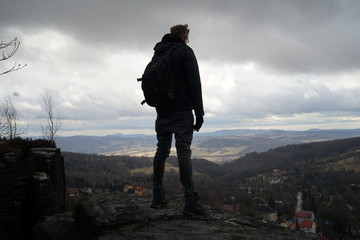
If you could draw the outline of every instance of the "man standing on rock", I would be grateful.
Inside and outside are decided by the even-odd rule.
[[[166,207],[167,203],[163,182],[165,166],[165,162],[170,153],[172,138],[174,134],[179,165],[180,179],[185,191],[185,201],[184,214],[189,216],[194,215],[200,215],[205,213],[205,209],[199,202],[197,193],[192,178],[191,145],[194,131],[199,131],[203,123],[204,110],[203,106],[200,76],[197,61],[193,51],[187,44],[189,43],[189,29],[187,24],[183,25],[176,25],[170,28],[170,33],[164,35],[161,41],[154,46],[154,57],[168,50],[176,45],[181,45],[174,49],[170,57],[170,61],[172,65],[172,69],[175,80],[174,95],[174,99],[166,104],[162,105],[156,107],[157,117],[155,124],[155,128],[157,135],[157,150],[153,162],[153,198],[151,208],[161,208]],[[193,109],[196,117],[195,125],[194,120]]]

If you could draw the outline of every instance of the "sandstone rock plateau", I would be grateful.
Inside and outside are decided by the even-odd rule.
[[[170,205],[165,209],[153,209],[149,208],[151,200],[150,197],[139,197],[131,194],[115,193],[102,193],[104,194],[92,195],[83,199],[77,204],[73,213],[57,214],[38,224],[34,228],[34,239],[61,240],[95,239],[104,240],[117,239],[142,240],[146,239],[163,240],[178,240],[182,239],[193,240],[233,240],[240,239],[244,240],[251,239],[272,239],[283,240],[288,239],[297,240],[315,239],[315,236],[298,231],[287,229],[274,224],[266,223],[247,217],[232,213],[227,213],[216,210],[208,209],[208,216],[196,217],[189,218],[182,215],[183,204],[182,197],[176,197],[170,198]]]

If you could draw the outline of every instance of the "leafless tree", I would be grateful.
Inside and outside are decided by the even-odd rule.
[[[0,110],[0,132],[1,136],[4,136],[10,138],[8,139],[13,139],[27,133],[27,126],[25,130],[19,130],[17,124],[18,119],[18,115],[11,98],[7,98],[2,102]]]
[[[4,137],[7,133],[6,125],[4,117],[2,112],[2,108],[0,108],[0,138]]]
[[[41,128],[43,136],[48,140],[53,141],[55,140],[55,135],[59,129],[60,129],[62,124],[60,116],[56,116],[55,107],[55,105],[52,97],[47,91],[42,97],[43,104],[43,108],[47,115],[47,119],[45,123],[41,124]]]
[[[5,43],[2,41],[1,40],[0,47],[1,52],[0,61],[2,61],[6,60],[12,57],[17,51],[20,45],[20,41],[15,37],[14,39],[9,42],[5,42]],[[0,72],[0,76],[1,75],[15,71],[16,71],[25,67],[28,64],[17,64],[17,62],[15,62],[12,68],[3,72]]]

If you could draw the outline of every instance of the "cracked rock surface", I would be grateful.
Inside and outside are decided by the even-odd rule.
[[[209,209],[207,216],[195,217],[190,218],[183,216],[182,212],[183,208],[183,199],[179,197],[170,198],[170,202],[168,207],[164,209],[154,209],[150,208],[151,198],[119,193],[103,193],[105,194],[92,195],[80,201],[77,205],[73,213],[59,214],[51,217],[35,226],[34,231],[34,239],[63,240],[94,239],[105,240],[127,239],[136,240],[152,239],[157,240],[180,240],[184,239],[189,240],[231,240],[276,239],[283,240],[288,239],[297,240],[315,239],[315,236],[298,231],[287,229],[274,224],[266,223],[234,213],[227,213],[216,210]]]

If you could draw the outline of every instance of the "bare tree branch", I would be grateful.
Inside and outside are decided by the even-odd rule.
[[[18,49],[20,45],[20,41],[15,37],[13,40],[7,43],[3,43],[3,40],[0,44],[0,49],[4,49],[7,48],[12,47],[12,51],[11,49],[10,53],[6,54],[2,51],[2,58],[0,58],[0,62],[1,61],[5,60],[11,57],[15,54]]]
[[[18,115],[11,98],[8,98],[3,101],[1,105],[0,112],[0,117],[1,121],[0,128],[0,133],[2,136],[6,136],[10,139],[13,139],[27,133],[28,126],[27,125],[26,129],[22,130],[19,131],[17,123],[18,119]]]
[[[55,135],[62,125],[61,118],[57,116],[55,116],[55,107],[54,102],[51,96],[47,91],[42,97],[43,103],[43,108],[47,115],[47,119],[45,123],[41,124],[41,128],[43,136],[48,140],[53,141],[55,140]]]
[[[3,113],[2,108],[0,108],[0,138],[1,138],[8,134],[7,126],[6,123]]]
[[[20,45],[20,41],[15,37],[12,41],[5,43],[2,40],[0,44],[1,54],[0,61],[3,61],[8,59],[12,57],[17,51]],[[10,69],[1,73],[0,74],[1,75],[9,73],[15,71],[19,70],[27,66],[27,64],[18,64],[15,62],[13,67]],[[8,53],[5,53],[5,49],[10,49]]]
[[[27,66],[27,64],[22,65],[20,64],[16,65],[18,64],[15,62],[13,67],[10,69],[4,72],[0,73],[0,75],[2,75],[15,71],[19,70]]]

